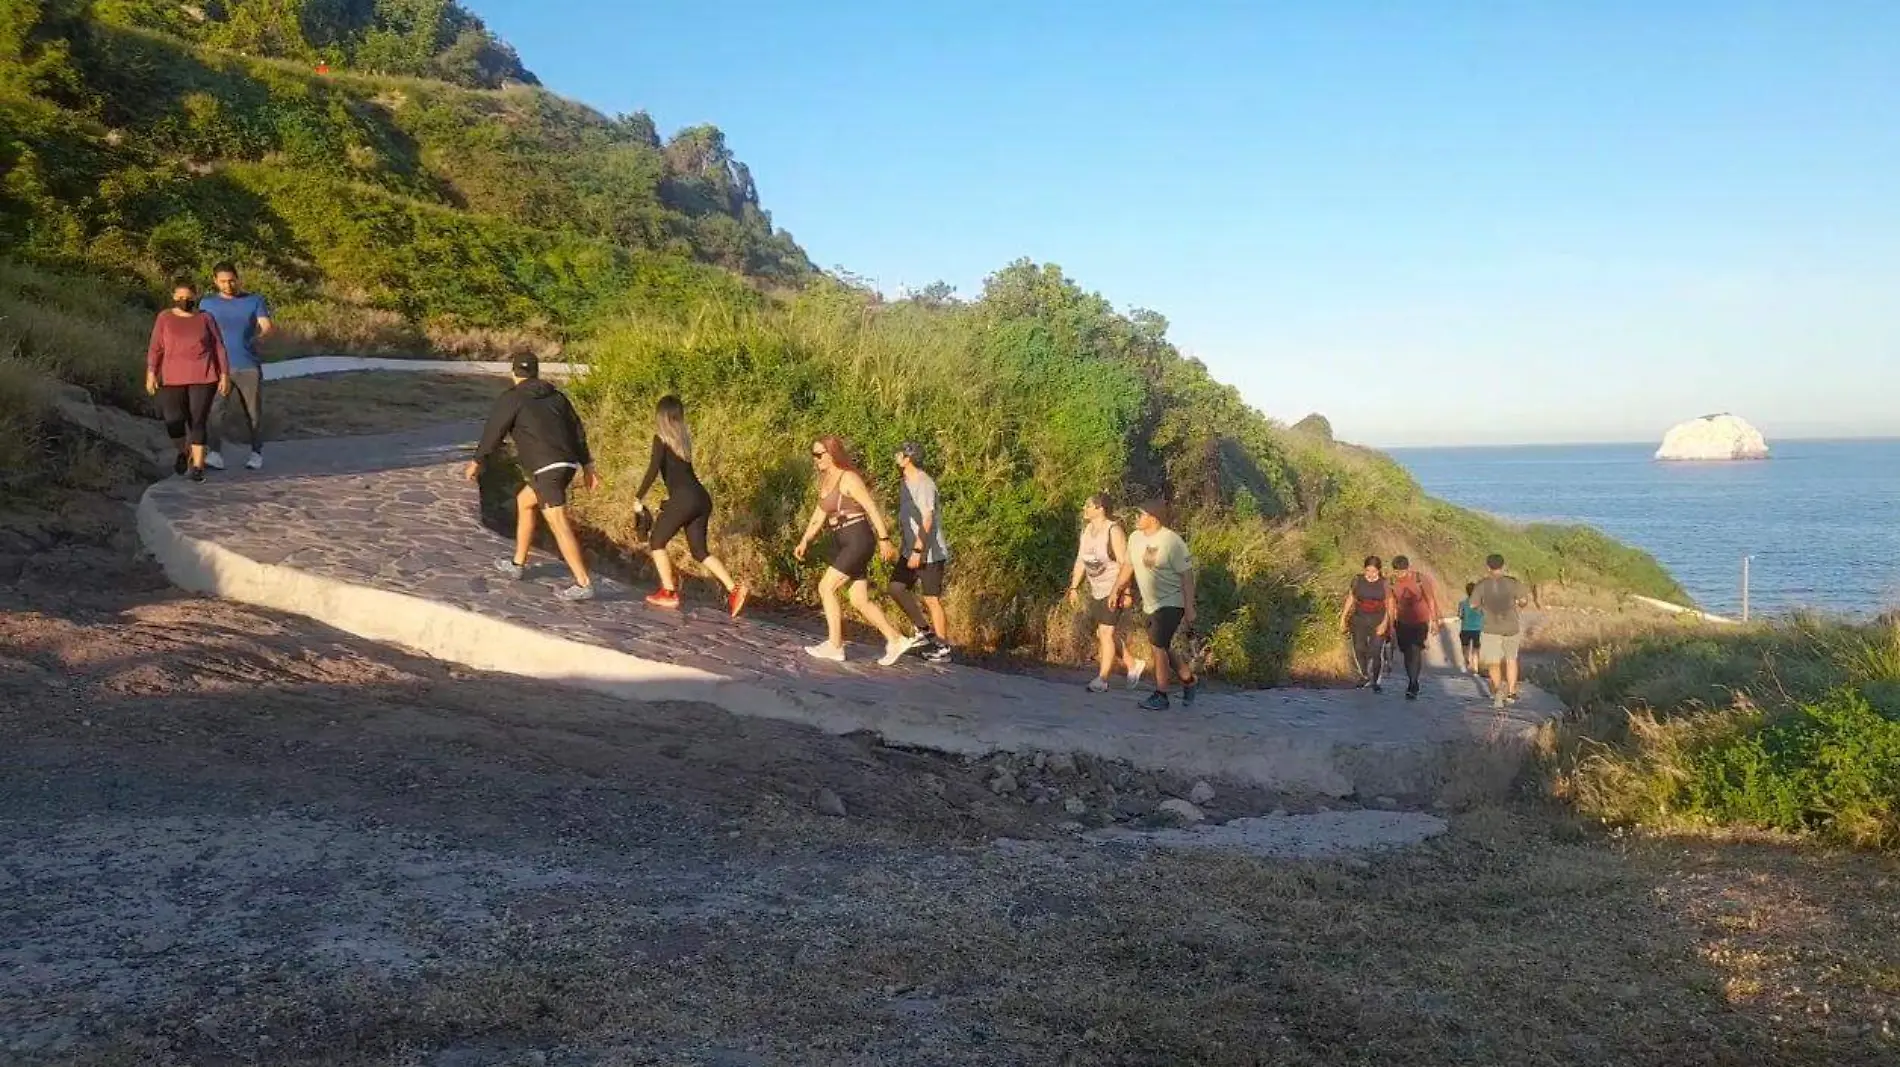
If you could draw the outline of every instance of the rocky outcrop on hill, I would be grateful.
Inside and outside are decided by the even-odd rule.
[[[1762,434],[1745,420],[1732,414],[1723,413],[1705,416],[1682,423],[1669,430],[1654,457],[1659,460],[1688,461],[1721,461],[1766,459],[1769,455],[1769,448]]]

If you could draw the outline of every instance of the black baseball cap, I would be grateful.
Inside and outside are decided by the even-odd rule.
[[[906,441],[897,449],[900,455],[907,458],[913,463],[921,467],[924,463],[925,454],[924,447],[919,441]]]
[[[539,361],[536,355],[516,355],[511,362],[511,370],[514,376],[523,379],[531,379],[538,378],[539,372]]]

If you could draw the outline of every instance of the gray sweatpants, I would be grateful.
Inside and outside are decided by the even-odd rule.
[[[263,443],[261,405],[261,369],[232,370],[229,375],[232,386],[230,394],[218,397],[214,403],[209,420],[207,445],[210,451],[221,451],[222,424],[232,400],[236,400],[243,408],[249,432],[249,443],[252,451],[260,451]]]

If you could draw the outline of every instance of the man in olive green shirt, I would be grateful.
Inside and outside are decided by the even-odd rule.
[[[1199,685],[1190,663],[1172,650],[1173,639],[1184,625],[1191,630],[1195,621],[1195,564],[1183,539],[1167,526],[1167,507],[1164,501],[1152,500],[1140,506],[1136,532],[1129,537],[1127,556],[1122,565],[1114,596],[1119,597],[1132,580],[1139,590],[1147,617],[1148,635],[1155,652],[1156,691],[1140,704],[1145,710],[1162,711],[1171,707],[1167,690],[1174,675],[1181,679],[1183,705],[1193,704]]]

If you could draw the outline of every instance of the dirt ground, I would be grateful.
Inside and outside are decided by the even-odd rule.
[[[510,385],[505,376],[395,371],[375,371],[321,376],[266,383],[264,390],[265,431],[269,440],[358,435],[393,432],[430,422],[479,421],[486,417],[496,397]],[[245,441],[239,410],[233,403],[221,425],[228,442]]]
[[[1448,834],[1407,851],[1303,863],[1104,847],[1073,837],[1051,790],[1138,812],[1176,784],[1095,765],[1046,772],[1049,788],[992,794],[993,768],[678,704],[639,705],[448,667],[282,615],[174,594],[135,550],[127,492],[74,494],[52,509],[0,515],[0,1061],[7,1064],[525,1065],[1511,1064],[1893,1064],[1900,1055],[1900,861],[1778,842],[1606,836],[1531,802],[1458,814]],[[816,797],[827,788],[843,801],[844,817],[821,815]]]

